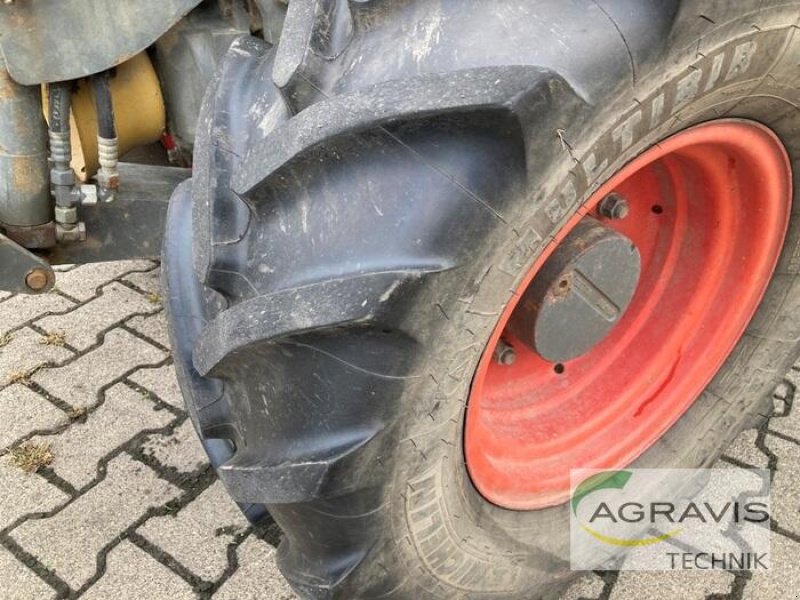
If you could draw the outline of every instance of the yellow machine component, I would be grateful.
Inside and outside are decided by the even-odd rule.
[[[159,81],[153,66],[146,53],[141,53],[118,66],[111,80],[111,91],[116,125],[120,156],[136,147],[159,141],[166,125],[165,105]],[[71,116],[72,166],[78,178],[84,182],[98,171],[97,120],[96,104],[89,80],[85,79],[79,81],[72,98],[72,112]],[[45,115],[47,112],[47,97],[44,93]]]

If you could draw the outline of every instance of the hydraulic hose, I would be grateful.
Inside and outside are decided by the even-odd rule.
[[[110,81],[110,72],[105,72],[92,77],[92,87],[96,101],[98,129],[98,160],[100,168],[97,176],[100,196],[105,201],[113,200],[114,192],[119,184],[118,158],[119,150]]]
[[[92,88],[94,93],[97,109],[98,136],[107,139],[113,139],[117,137],[110,83],[110,77],[108,72],[94,76],[92,79]]]
[[[48,104],[50,153],[51,163],[51,179],[57,207],[71,207],[74,203],[73,190],[75,182],[75,177],[71,165],[70,116],[72,91],[70,82],[56,82],[48,85]]]

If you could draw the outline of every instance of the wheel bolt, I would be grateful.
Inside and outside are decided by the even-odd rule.
[[[629,205],[626,199],[618,194],[614,194],[612,193],[603,199],[599,206],[599,211],[602,216],[611,219],[623,219],[627,217],[629,213]]]
[[[512,365],[516,360],[517,356],[514,348],[503,340],[500,340],[497,345],[494,351],[493,357],[496,362],[501,365],[508,366]]]

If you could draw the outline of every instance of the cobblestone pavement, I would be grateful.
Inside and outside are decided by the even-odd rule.
[[[274,559],[279,533],[274,524],[252,528],[239,513],[208,466],[183,409],[171,362],[160,295],[158,265],[147,260],[60,268],[56,290],[38,299],[0,294],[0,594],[2,600],[33,600],[55,598],[178,600],[188,598],[291,600],[294,596],[279,574]],[[763,429],[742,434],[723,460],[729,464],[768,467],[774,474],[773,569],[768,573],[606,573],[588,576],[571,587],[566,599],[769,599],[800,598],[800,416],[791,410],[792,394],[776,394],[776,415]],[[800,371],[787,375],[797,383]]]

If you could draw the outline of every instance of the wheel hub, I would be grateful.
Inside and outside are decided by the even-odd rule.
[[[558,363],[573,359],[583,354],[605,337],[622,317],[632,298],[640,277],[641,261],[639,252],[630,239],[588,216],[571,231],[543,266],[521,300],[509,324],[510,332],[547,360]]]

